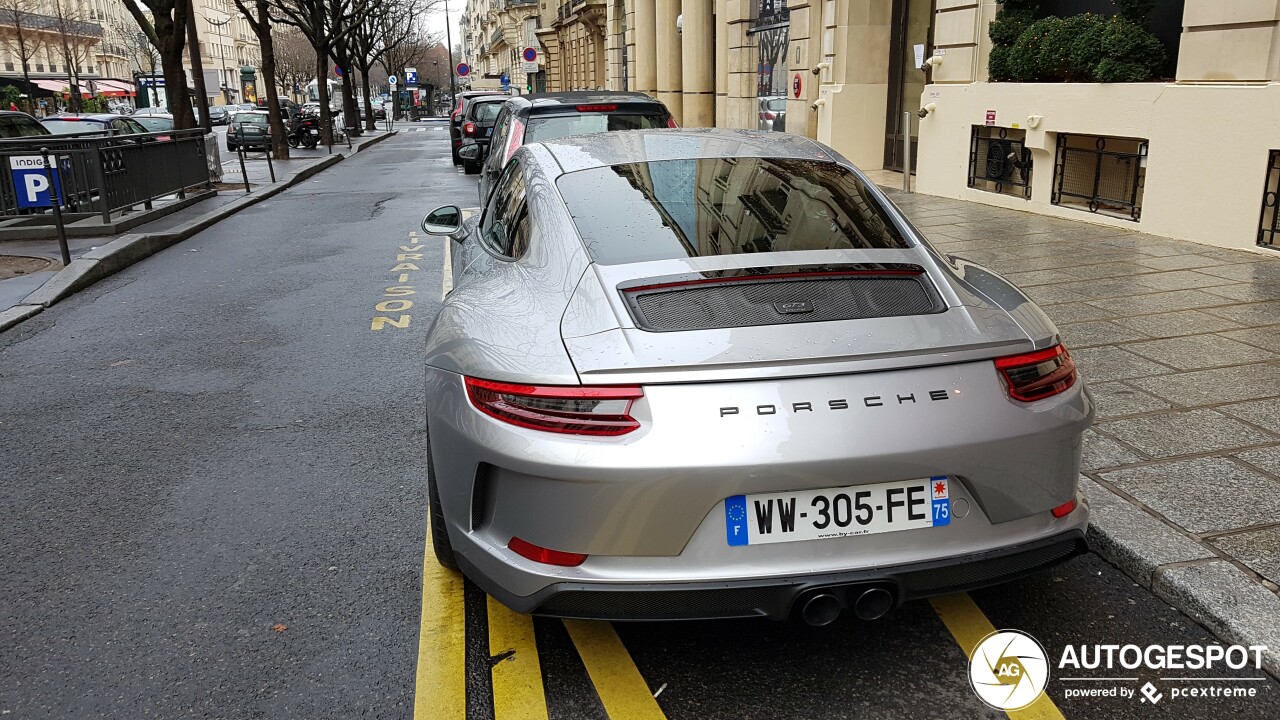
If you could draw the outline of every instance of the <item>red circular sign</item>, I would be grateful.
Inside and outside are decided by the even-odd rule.
[[[463,77],[470,73],[470,67],[465,63],[459,63],[456,67],[456,72],[458,76]]]
[[[794,76],[793,83],[793,94],[796,99],[800,98],[802,90],[802,76],[798,73]]]
[[[523,59],[527,62],[535,62],[537,59],[537,52],[535,48],[531,47],[526,47],[523,52]]]

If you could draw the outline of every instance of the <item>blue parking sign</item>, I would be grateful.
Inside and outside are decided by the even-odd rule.
[[[19,208],[36,208],[51,207],[52,203],[48,177],[45,171],[43,158],[39,156],[10,156],[9,163]],[[55,188],[61,197],[60,179],[56,162],[51,170]]]

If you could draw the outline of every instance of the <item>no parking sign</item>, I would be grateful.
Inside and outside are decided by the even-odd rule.
[[[48,207],[52,205],[49,181],[45,171],[43,158],[39,156],[12,156],[8,158],[19,208],[33,208]],[[58,169],[55,163],[52,169],[52,175],[56,190],[61,198],[61,190]]]

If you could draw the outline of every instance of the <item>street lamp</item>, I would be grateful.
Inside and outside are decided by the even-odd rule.
[[[232,17],[228,14],[222,22],[217,22],[211,19],[207,19],[211,25],[218,28],[217,32],[221,73],[220,78],[220,88],[224,97],[224,104],[229,106],[230,102],[228,77],[225,62],[225,45],[222,40],[224,36],[222,30],[223,27],[231,22]]]

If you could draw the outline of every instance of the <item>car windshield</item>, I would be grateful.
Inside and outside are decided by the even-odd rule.
[[[524,136],[524,143],[541,142],[568,136],[599,132],[663,128],[667,126],[667,119],[665,115],[630,113],[593,113],[585,112],[571,115],[543,116],[534,116],[530,118]]]
[[[776,112],[785,111],[786,107],[786,100],[782,98],[769,99],[766,106],[769,111]]]
[[[557,184],[588,252],[596,262],[607,265],[690,257],[781,251],[910,248],[870,189],[850,171],[833,163],[783,158],[710,158],[626,164],[568,173]]]
[[[502,102],[486,102],[484,103],[476,103],[473,113],[473,120],[479,123],[490,123],[494,121],[503,104]]]
[[[6,138],[36,136],[50,134],[45,128],[30,118],[17,115],[0,116],[0,137]]]
[[[106,128],[104,123],[96,121],[50,118],[45,120],[41,123],[53,134],[67,134],[82,133],[103,132]]]
[[[232,121],[237,126],[248,124],[258,126],[266,126],[269,124],[267,115],[255,113],[242,113],[235,116]]]
[[[159,131],[171,130],[175,127],[172,119],[155,116],[141,116],[134,119],[149,131],[155,132]]]

